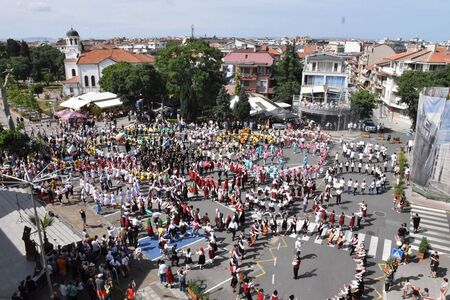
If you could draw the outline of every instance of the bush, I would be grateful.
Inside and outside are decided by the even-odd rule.
[[[196,281],[190,281],[188,284],[188,288],[194,293],[199,296],[201,296],[202,293],[201,288]]]
[[[402,180],[400,180],[400,183],[395,185],[394,188],[394,194],[398,196],[402,196],[404,192],[404,188]]]
[[[38,95],[36,94],[40,94],[44,92],[44,89],[42,84],[32,84],[30,89],[32,93]]]
[[[429,247],[429,245],[428,241],[426,237],[422,237],[421,241],[419,245],[419,250],[417,250],[421,253],[426,253]]]

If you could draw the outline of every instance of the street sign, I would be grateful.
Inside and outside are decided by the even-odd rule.
[[[400,249],[396,249],[396,248],[392,250],[392,254],[391,254],[394,258],[399,259],[401,259],[403,254],[403,251]]]

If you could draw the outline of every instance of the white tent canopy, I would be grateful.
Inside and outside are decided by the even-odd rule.
[[[60,106],[71,109],[78,110],[82,107],[88,104],[90,102],[80,99],[77,98],[79,97],[73,97],[61,103]]]
[[[251,108],[251,112],[249,114],[254,115],[263,111],[267,111],[268,112],[281,108],[287,108],[291,106],[290,104],[279,102],[275,102],[260,94],[255,93],[251,93],[247,96],[249,96],[249,101]],[[233,108],[239,100],[239,96],[236,96],[231,99],[230,104],[230,108]]]
[[[95,106],[96,104],[99,108],[103,109],[104,108],[108,108],[112,107],[119,106],[123,105],[122,101],[118,98],[113,99],[109,100],[94,102]]]
[[[83,107],[90,103],[93,103],[102,109],[112,107],[119,106],[123,104],[121,100],[117,96],[116,94],[108,92],[98,93],[94,92],[90,92],[79,96],[73,97],[61,103],[60,106],[76,110],[78,110]]]

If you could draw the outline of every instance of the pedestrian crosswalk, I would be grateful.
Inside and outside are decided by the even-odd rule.
[[[392,250],[395,245],[395,241],[388,239],[382,239],[376,236],[363,233],[357,233],[350,230],[344,230],[344,243],[342,247],[343,250],[347,250],[354,234],[357,234],[359,243],[364,241],[366,249],[368,249],[368,253],[369,257],[386,261],[391,256]],[[319,238],[317,235],[317,230],[318,224],[311,221],[308,227],[308,232],[305,236],[301,231],[303,221],[297,221],[297,234],[293,233],[288,236],[295,238],[300,237],[304,241],[310,241],[322,245],[327,245],[330,247],[336,247],[336,242],[340,233],[338,228],[336,231],[332,243],[328,243],[329,231],[331,230],[326,226]]]
[[[411,248],[417,251],[422,237],[426,237],[432,249],[444,254],[450,254],[450,228],[446,211],[437,209],[411,205],[411,211],[413,214],[418,213],[421,218],[419,230],[417,234],[413,233],[413,224],[411,219],[410,224],[410,236]],[[358,233],[358,239],[360,244],[363,240],[369,256],[378,260],[386,261],[391,255],[393,250],[396,246],[396,241],[393,239],[385,239],[372,235],[362,233]],[[318,223],[310,222],[306,236],[301,231],[303,224],[303,220],[297,220],[297,234],[293,233],[288,236],[295,238],[299,237],[304,241],[310,241],[319,244],[327,245],[328,234],[330,229],[325,227],[320,237],[317,237],[317,231]],[[344,244],[342,249],[347,250],[354,233],[349,230],[344,230]],[[339,235],[339,230],[336,231],[333,241],[329,246],[334,248]],[[277,219],[278,225],[281,226],[281,220]],[[288,229],[290,226],[290,218],[288,221]]]
[[[411,205],[411,212],[414,216],[417,213],[421,219],[420,221],[418,233],[414,233],[413,220],[410,221],[410,227],[411,237],[414,239],[412,243],[413,249],[417,249],[423,237],[426,237],[432,249],[445,254],[450,254],[450,229],[447,211],[438,209],[414,205]]]

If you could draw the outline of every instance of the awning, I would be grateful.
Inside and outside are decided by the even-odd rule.
[[[322,85],[320,86],[305,86],[301,88],[302,95],[303,94],[319,93],[323,93],[324,91],[324,86]]]
[[[103,101],[94,102],[94,104],[98,106],[98,107],[103,109],[104,108],[108,108],[112,107],[119,106],[123,105],[122,101],[118,98],[115,99]]]
[[[61,103],[60,106],[73,109],[76,110],[78,110],[89,103],[88,101],[82,100],[77,97],[75,97],[68,99],[68,100]]]

